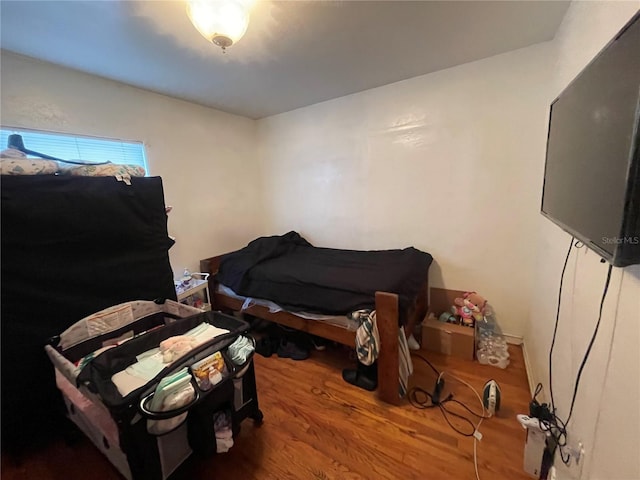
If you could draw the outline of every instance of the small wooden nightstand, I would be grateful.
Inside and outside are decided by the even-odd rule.
[[[191,280],[184,282],[177,281],[175,283],[178,302],[193,306],[203,311],[207,311],[211,310],[211,298],[208,285],[208,280],[209,274],[196,272],[191,274]]]

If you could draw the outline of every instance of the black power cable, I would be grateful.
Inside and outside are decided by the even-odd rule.
[[[476,429],[474,424],[467,418],[446,408],[446,404],[450,402],[454,402],[461,405],[476,416],[468,407],[457,400],[453,399],[453,395],[449,394],[446,398],[440,401],[434,399],[434,395],[419,387],[415,387],[408,391],[409,402],[416,408],[421,409],[439,408],[445,420],[451,428],[459,434],[466,437],[472,437]],[[472,428],[471,432],[466,432],[459,429],[450,422],[448,415],[451,415],[457,417],[467,423]],[[485,418],[489,417],[481,417]]]
[[[425,362],[435,373],[438,377],[439,379],[441,375],[441,374],[435,367],[431,362],[421,355],[415,352],[411,352],[411,356],[413,356],[419,358]]]
[[[459,434],[466,437],[473,437],[476,430],[474,423],[466,417],[447,408],[445,404],[454,403],[461,406],[473,415],[479,418],[486,419],[491,418],[476,413],[463,403],[458,400],[453,398],[453,394],[449,393],[444,399],[440,399],[441,390],[444,385],[441,372],[430,362],[426,358],[412,351],[411,355],[424,361],[434,372],[437,376],[437,378],[433,393],[431,393],[420,387],[414,387],[409,390],[407,394],[409,402],[416,408],[421,409],[439,408],[445,420],[452,429]],[[471,432],[461,430],[451,423],[449,415],[458,418],[471,426]]]
[[[571,419],[580,381],[583,370],[589,356],[597,335],[599,328],[602,316],[603,307],[610,283],[612,271],[612,265],[609,264],[607,275],[600,304],[598,319],[587,349],[584,356],[578,371],[574,388],[569,414],[564,424],[568,425]]]
[[[567,426],[571,419],[580,382],[582,373],[590,354],[598,332],[601,321],[603,308],[610,282],[612,270],[612,265],[609,266],[600,304],[598,319],[586,351],[581,362],[575,381],[571,403],[568,416],[566,421],[564,421],[556,415],[556,409],[553,391],[552,374],[552,358],[559,321],[564,277],[569,257],[573,246],[575,238],[572,236],[562,270],[559,288],[557,310],[553,334],[549,354],[549,385],[551,401],[551,409],[548,413],[549,418],[539,419],[541,429],[550,433],[555,442],[555,446],[559,448],[561,458],[564,464],[568,464],[570,460],[570,455],[565,456],[562,448],[566,446],[567,434]],[[575,247],[580,249],[585,245],[580,242],[576,242]],[[537,387],[533,400],[540,391]]]
[[[559,321],[561,305],[562,293],[564,277],[566,269],[575,238],[572,235],[562,270],[560,281],[555,322],[549,354],[549,383],[551,406],[551,411],[555,413],[555,404],[553,391],[552,370],[552,357],[556,338]]]

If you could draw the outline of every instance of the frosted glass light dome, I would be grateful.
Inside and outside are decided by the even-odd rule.
[[[250,6],[246,1],[230,0],[187,0],[187,14],[193,24],[201,35],[224,50],[241,39],[245,33],[249,22],[249,10]]]

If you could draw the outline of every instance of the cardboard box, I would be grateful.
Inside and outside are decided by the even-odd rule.
[[[422,328],[422,348],[428,350],[469,360],[473,360],[475,351],[475,329],[466,326],[444,323],[432,318],[426,318],[423,323]]]
[[[439,288],[431,288],[429,313],[422,323],[421,345],[423,349],[471,360],[475,359],[475,328],[437,321],[437,319],[441,313],[448,311],[456,297],[461,297],[464,292]]]

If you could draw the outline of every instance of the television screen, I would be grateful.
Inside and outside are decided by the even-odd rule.
[[[640,252],[640,233],[638,229],[638,208],[640,188],[638,184],[638,128],[640,113],[640,15],[636,15],[569,85],[551,105],[542,204],[542,213],[616,266],[640,262],[640,258],[629,258],[630,252]]]

